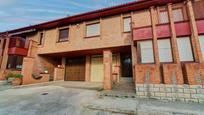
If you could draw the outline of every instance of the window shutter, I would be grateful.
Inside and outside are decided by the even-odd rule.
[[[160,62],[172,62],[173,61],[172,56],[171,46],[170,39],[165,39],[161,40],[158,40],[158,44],[159,56]]]
[[[160,23],[168,23],[169,22],[168,15],[167,11],[161,11],[160,14]]]
[[[137,49],[140,49],[141,63],[154,63],[154,58],[153,47],[152,40],[147,40],[149,41],[142,41],[138,42],[138,43],[139,48]]]
[[[184,19],[182,9],[174,9],[173,12],[174,21],[177,22],[185,20]]]
[[[128,32],[131,31],[131,24],[130,26],[131,22],[131,18],[129,16],[128,18],[124,18],[123,22],[124,20],[124,32]]]
[[[100,35],[100,24],[99,23],[97,24],[87,25],[87,29],[86,34],[87,37]]]
[[[180,61],[194,61],[193,55],[192,52],[192,48],[191,44],[190,37],[183,37],[181,38],[177,38],[177,41],[179,53]]]
[[[204,58],[204,35],[200,36],[199,35],[199,39],[201,50],[203,58]]]

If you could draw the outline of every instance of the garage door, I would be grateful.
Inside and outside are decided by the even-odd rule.
[[[92,56],[91,59],[91,82],[103,82],[104,71],[103,60],[103,56]]]
[[[66,62],[66,68],[65,81],[84,81],[85,79],[85,58],[83,57],[81,58],[67,59]]]

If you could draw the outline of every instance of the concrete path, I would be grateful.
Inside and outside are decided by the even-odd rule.
[[[32,86],[13,89],[3,90],[5,91],[0,91],[0,115],[204,115],[204,105],[198,104],[171,103],[158,101],[154,100],[132,99],[126,98],[113,98],[107,97],[99,98],[97,94],[99,94],[97,89],[100,89],[101,84],[92,84],[93,87],[90,87],[91,85],[87,87],[84,85],[88,85],[87,83],[73,82],[62,82],[60,83],[42,84],[39,86],[34,85]],[[77,86],[77,88],[72,88]],[[96,88],[97,90],[92,90]]]
[[[94,115],[97,113],[101,113],[110,115],[114,114],[127,115],[204,115],[204,104],[192,104],[194,103],[189,104],[178,102],[166,102],[157,100],[137,99],[124,98],[124,99],[119,98],[103,97],[105,98],[98,99],[90,102],[84,105],[84,113],[88,115]]]
[[[96,91],[92,90],[78,89],[66,88],[59,86],[55,86],[51,85],[49,86],[31,87],[14,89],[10,89],[5,91],[1,91],[0,94],[0,115],[83,115],[83,113],[80,113],[82,103],[86,103],[96,98]]]

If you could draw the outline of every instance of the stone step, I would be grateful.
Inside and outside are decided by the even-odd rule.
[[[98,96],[99,94],[99,97],[109,97],[122,98],[137,98],[136,94],[134,93],[130,93],[118,91],[101,91],[103,92],[99,92]]]
[[[7,85],[7,81],[5,80],[1,81],[0,82],[0,86],[3,85]]]

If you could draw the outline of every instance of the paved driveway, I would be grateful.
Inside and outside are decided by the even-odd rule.
[[[36,87],[38,86],[29,87],[25,88],[11,89],[3,91],[0,92],[0,115],[79,115],[82,108],[83,103],[85,103],[96,98],[96,91],[94,90],[80,89],[67,88],[62,86],[50,85],[48,86],[42,86]]]

